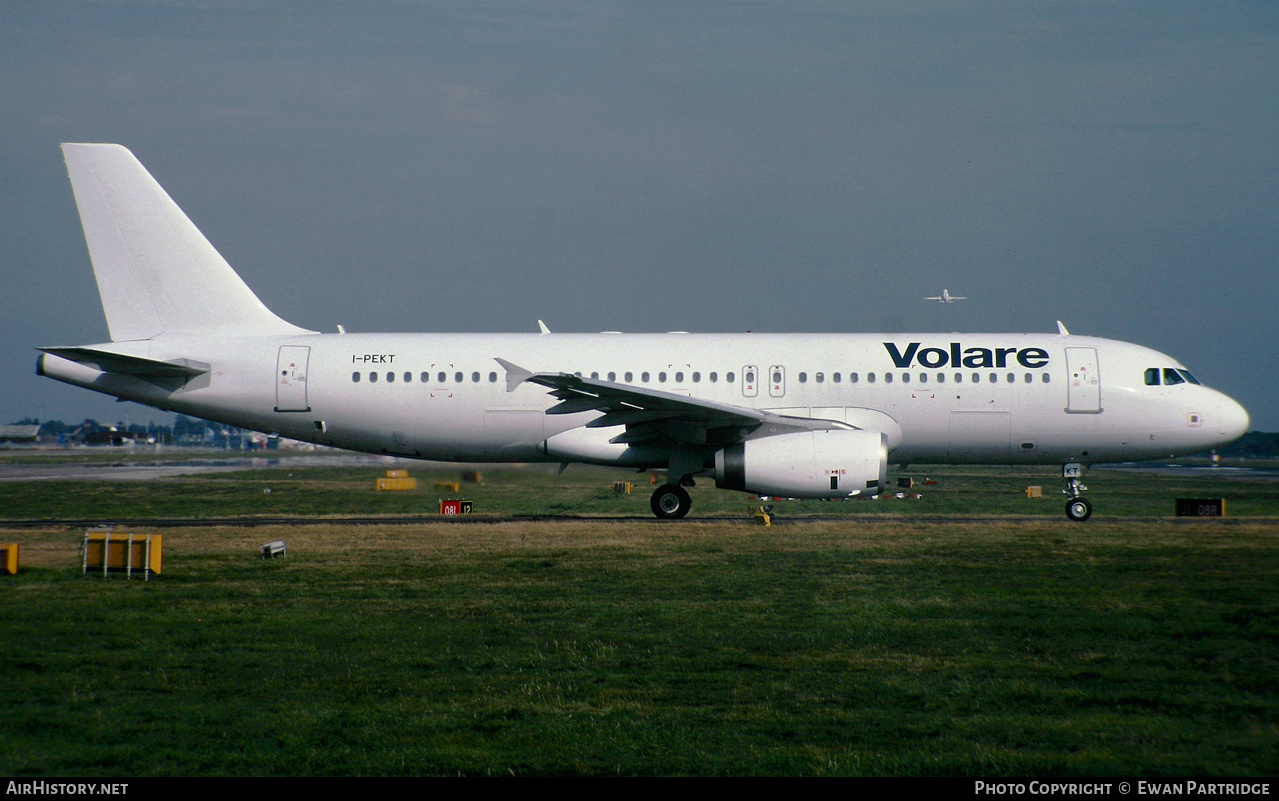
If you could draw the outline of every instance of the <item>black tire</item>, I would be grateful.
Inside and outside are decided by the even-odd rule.
[[[1092,513],[1092,504],[1085,498],[1079,497],[1069,500],[1066,506],[1066,514],[1069,519],[1079,522],[1087,521]]]
[[[667,484],[658,488],[651,497],[651,508],[655,516],[660,519],[677,519],[685,517],[691,508],[691,499],[686,490],[676,484]]]

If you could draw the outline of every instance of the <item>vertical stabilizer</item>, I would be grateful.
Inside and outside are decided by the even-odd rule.
[[[254,294],[129,150],[117,144],[63,144],[62,146],[112,341],[147,339],[165,333],[215,332],[230,335],[287,335],[308,332],[277,317]]]

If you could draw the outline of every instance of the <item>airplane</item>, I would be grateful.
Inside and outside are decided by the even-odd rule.
[[[1093,513],[1081,477],[1094,463],[1164,458],[1225,445],[1245,433],[1250,421],[1245,408],[1223,393],[1202,385],[1176,359],[1140,345],[1068,333],[1059,322],[1057,334],[829,334],[553,333],[539,320],[539,333],[421,334],[321,333],[285,322],[264,305],[128,149],[117,144],[66,144],[62,147],[108,326],[110,342],[39,348],[37,374],[126,400],[269,434],[356,451],[442,461],[587,463],[645,471],[666,469],[668,480],[649,499],[655,517],[683,518],[692,506],[686,487],[703,477],[719,487],[768,497],[840,499],[884,493],[888,463],[1061,464],[1069,519],[1083,521]]]
[[[953,302],[967,299],[967,297],[950,296],[947,289],[944,289],[941,296],[929,297],[924,298],[927,301],[937,301],[941,303],[951,303]]]

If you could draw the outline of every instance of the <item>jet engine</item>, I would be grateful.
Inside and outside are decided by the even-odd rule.
[[[877,495],[885,485],[887,468],[887,437],[877,431],[832,429],[791,433],[743,441],[718,451],[715,456],[716,487],[760,494],[799,498],[841,498],[858,495]]]

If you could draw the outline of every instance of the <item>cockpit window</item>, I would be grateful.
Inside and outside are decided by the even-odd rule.
[[[1163,373],[1164,385],[1168,386],[1185,383],[1185,379],[1173,368],[1164,368]]]
[[[1160,383],[1160,373],[1159,368],[1155,368],[1147,368],[1144,373],[1145,385],[1150,386],[1158,386]]]
[[[1200,383],[1195,377],[1186,370],[1178,368],[1177,372],[1189,382],[1193,384],[1199,385]]]

